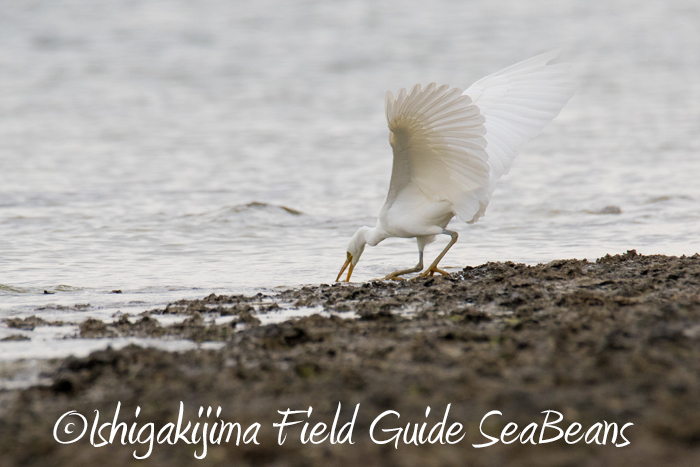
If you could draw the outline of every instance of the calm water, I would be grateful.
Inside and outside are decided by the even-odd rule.
[[[45,313],[77,323],[86,316],[109,316],[118,310],[133,313],[182,298],[333,281],[344,259],[346,242],[358,226],[372,224],[388,187],[391,159],[383,107],[385,91],[435,81],[465,88],[483,75],[552,48],[563,47],[581,81],[579,91],[555,122],[526,147],[496,192],[486,216],[474,226],[452,221],[461,239],[442,263],[449,268],[498,260],[534,263],[569,257],[591,258],[635,248],[641,253],[692,254],[700,250],[700,9],[698,1],[503,1],[441,2],[273,1],[0,1],[0,317]],[[389,240],[365,253],[353,278],[364,281],[416,263],[416,248],[413,240]],[[598,214],[607,206],[618,206],[622,214]],[[427,249],[428,256],[436,255],[446,240]]]

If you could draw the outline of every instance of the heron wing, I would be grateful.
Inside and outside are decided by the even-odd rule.
[[[560,53],[554,50],[520,62],[479,80],[467,89],[464,94],[470,97],[485,117],[485,122],[488,160],[494,182],[508,171],[521,146],[539,134],[559,113],[563,107],[573,95],[577,86],[571,73],[568,63],[548,64]]]
[[[464,221],[471,221],[486,202],[490,178],[485,136],[484,117],[469,96],[463,94],[461,89],[431,84],[423,88],[418,84],[408,92],[402,88],[396,97],[389,91],[386,96],[386,115],[391,135],[390,139],[394,156],[391,183],[387,199],[389,203],[410,183],[415,184],[425,196],[434,201],[448,200],[452,205],[455,213]]]

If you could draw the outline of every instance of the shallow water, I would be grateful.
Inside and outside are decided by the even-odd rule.
[[[391,157],[383,108],[384,91],[435,81],[465,87],[482,76],[551,48],[563,47],[581,81],[579,91],[555,122],[524,148],[509,175],[503,178],[484,219],[472,226],[452,221],[461,238],[442,263],[449,269],[499,260],[534,263],[569,257],[591,258],[635,248],[641,253],[692,254],[700,250],[700,54],[700,5],[694,1],[610,1],[602,5],[585,1],[477,2],[259,2],[109,1],[64,1],[3,2],[0,17],[0,316],[26,316],[86,303],[72,320],[121,312],[137,313],[179,299],[218,293],[248,293],[308,283],[332,282],[343,261],[346,242],[359,225],[372,224],[388,187]],[[364,281],[415,263],[417,254],[413,240],[389,240],[365,253],[353,277]],[[426,250],[430,258],[446,243],[444,239]]]

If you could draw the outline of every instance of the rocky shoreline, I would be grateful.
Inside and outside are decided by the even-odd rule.
[[[90,319],[80,325],[80,337],[128,336],[151,337],[173,336],[201,342],[222,341],[222,349],[173,353],[136,347],[96,352],[85,358],[69,358],[57,363],[50,386],[0,392],[0,465],[124,465],[135,461],[133,451],[146,452],[143,445],[92,447],[87,436],[74,444],[60,444],[53,439],[54,424],[65,413],[74,409],[90,420],[99,409],[102,423],[111,421],[118,402],[122,408],[119,422],[162,425],[177,420],[180,401],[190,421],[205,421],[196,414],[199,407],[222,407],[221,419],[247,426],[259,422],[258,445],[212,444],[203,460],[192,457],[203,449],[185,443],[156,445],[143,465],[360,465],[558,465],[577,466],[610,465],[700,466],[700,255],[686,257],[644,256],[632,251],[595,261],[563,260],[535,266],[509,263],[489,263],[444,277],[388,282],[324,285],[284,291],[274,296],[214,296],[171,304],[166,308],[108,323]],[[633,424],[624,431],[630,445],[597,444],[601,437],[568,445],[564,440],[539,444],[540,430],[534,438],[477,449],[472,445],[489,442],[480,431],[498,438],[508,423],[517,423],[520,433],[531,422],[542,426],[547,409],[563,415],[562,429],[579,422],[585,431],[597,423]],[[374,418],[389,409],[402,414],[393,426],[438,421],[450,403],[449,421],[463,424],[465,437],[457,444],[377,445],[367,436]],[[346,423],[359,403],[352,444],[300,444],[301,424],[289,428],[289,440],[280,447],[273,424],[283,419],[277,410],[314,408],[310,421],[332,424],[339,401],[343,406],[342,423]],[[324,314],[262,326],[260,315],[287,303],[300,307],[318,307]],[[182,323],[162,327],[151,315],[164,313],[188,315]],[[207,317],[211,314],[233,317],[227,324],[213,324]],[[497,409],[503,415],[484,416]],[[14,326],[31,326],[20,319]]]

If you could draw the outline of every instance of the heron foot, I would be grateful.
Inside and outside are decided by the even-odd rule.
[[[402,277],[393,273],[391,273],[380,279],[378,280],[389,280],[398,281],[403,281],[406,279]]]
[[[440,269],[436,267],[430,267],[425,271],[418,276],[421,277],[433,276],[435,272],[437,272],[445,276],[449,277],[450,274],[445,271]]]

